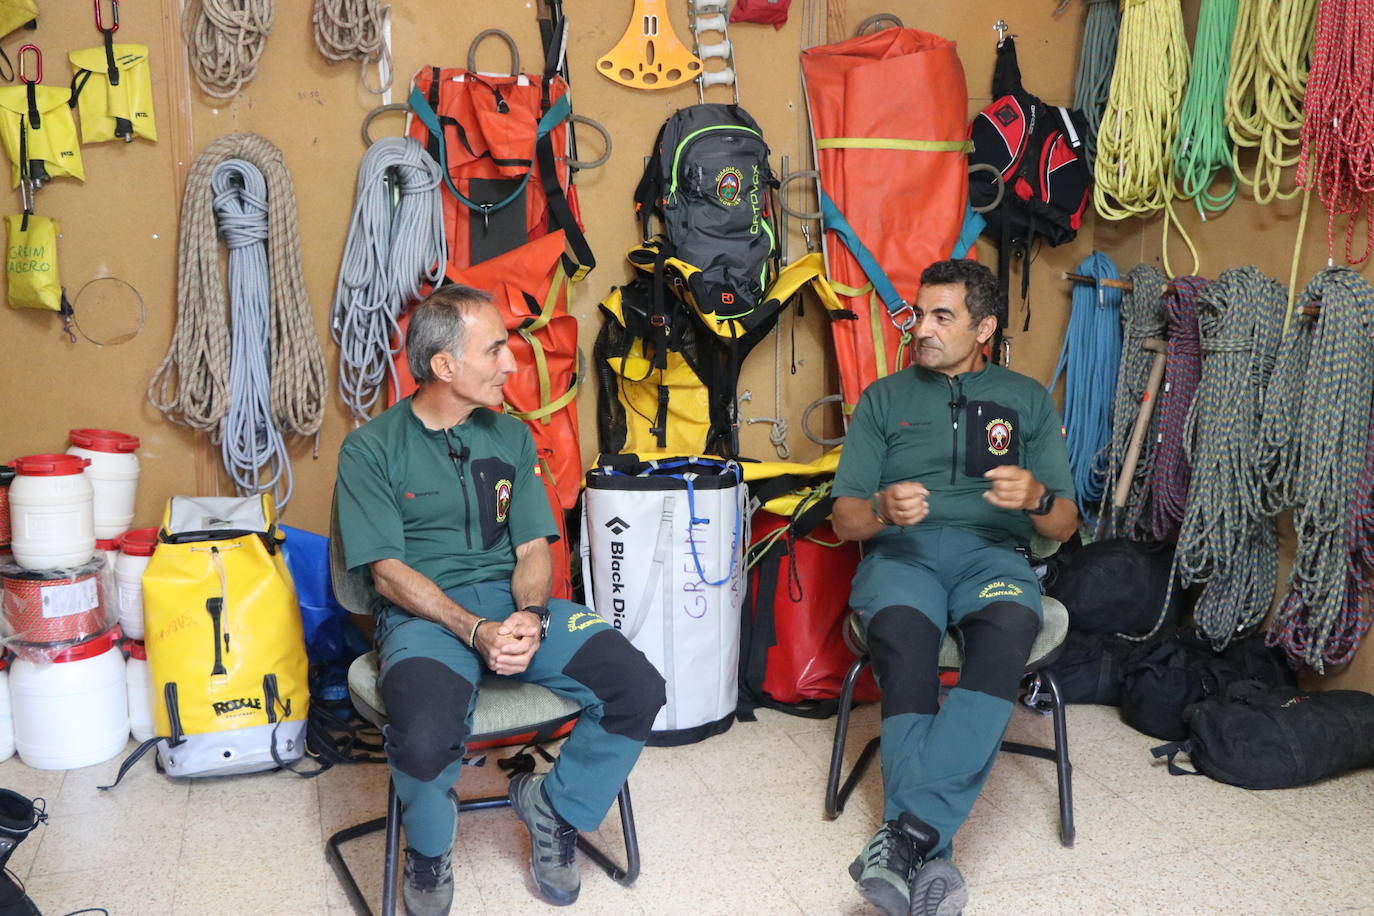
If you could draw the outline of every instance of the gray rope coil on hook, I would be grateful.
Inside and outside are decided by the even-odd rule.
[[[357,424],[365,423],[388,375],[397,387],[393,358],[400,350],[391,343],[401,339],[398,320],[407,305],[419,298],[422,283],[436,284],[443,276],[446,246],[438,165],[412,137],[387,137],[377,141],[365,152],[358,175],[355,202],[331,312],[331,335],[340,348],[339,393]]]
[[[361,82],[368,91],[379,95],[390,89],[392,79],[390,53],[385,40],[385,23],[391,12],[391,6],[382,4],[377,0],[315,0],[312,12],[313,35],[316,46],[322,55],[331,62],[354,60],[359,61]],[[382,75],[376,88],[368,82],[368,65],[377,63]]]
[[[314,437],[322,421],[328,385],[323,355],[303,277],[293,182],[277,148],[257,134],[241,133],[224,136],[210,143],[190,169],[183,198],[179,234],[177,290],[177,320],[168,351],[149,382],[147,399],[173,422],[196,429],[219,441],[220,426],[230,407],[229,373],[230,353],[229,313],[216,233],[211,179],[216,166],[229,159],[244,159],[256,167],[265,177],[268,206],[267,238],[271,316],[271,413],[283,432]]]
[[[1223,648],[1234,637],[1259,625],[1270,609],[1278,577],[1278,547],[1275,520],[1264,512],[1254,458],[1266,396],[1277,358],[1287,298],[1283,285],[1252,266],[1227,269],[1201,293],[1197,304],[1202,356],[1202,373],[1183,440],[1191,446],[1192,475],[1175,556],[1175,569],[1183,585],[1206,584],[1193,612],[1196,622],[1217,648]]]
[[[203,92],[215,98],[232,98],[254,75],[275,17],[275,0],[187,0],[182,10],[182,30],[193,75]]]
[[[1120,28],[1120,10],[1117,0],[1088,0],[1085,30],[1075,79],[1073,107],[1083,113],[1087,124],[1085,143],[1087,164],[1091,171],[1095,162],[1099,127],[1109,98]]]
[[[1320,304],[1320,316],[1297,315],[1287,332],[1262,419],[1260,469],[1271,490],[1266,508],[1277,511],[1292,509],[1298,543],[1285,598],[1269,631],[1269,643],[1281,645],[1291,660],[1323,672],[1326,664],[1340,665],[1350,660],[1370,623],[1357,594],[1351,596],[1350,556],[1368,553],[1368,542],[1351,542],[1352,533],[1367,534],[1368,529],[1353,523],[1352,517],[1367,498],[1368,481],[1363,479],[1368,457],[1358,450],[1370,442],[1371,403],[1374,398],[1374,287],[1348,266],[1323,269],[1308,285],[1299,301]],[[1279,460],[1277,452],[1286,441],[1298,457]]]

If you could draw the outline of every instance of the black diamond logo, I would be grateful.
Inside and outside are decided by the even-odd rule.
[[[609,528],[615,535],[620,535],[631,526],[620,517],[615,517],[605,523],[605,527]]]

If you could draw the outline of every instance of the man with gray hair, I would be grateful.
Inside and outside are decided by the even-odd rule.
[[[584,711],[548,774],[518,774],[509,785],[513,808],[531,833],[531,870],[541,895],[555,906],[573,903],[581,886],[574,857],[578,831],[596,830],[633,767],[665,698],[664,681],[645,657],[605,621],[577,603],[550,598],[554,520],[538,474],[534,439],[521,421],[499,412],[504,383],[517,370],[502,320],[486,293],[455,284],[438,289],[413,310],[405,350],[418,390],[347,436],[340,451],[335,498],[347,566],[369,575],[378,597],[373,609],[380,660],[380,691],[387,710],[386,749],[407,838],[404,896],[408,916],[448,914],[453,894],[452,849],[456,835],[456,798],[452,788],[459,778],[478,683],[484,671],[540,684],[579,703]]]

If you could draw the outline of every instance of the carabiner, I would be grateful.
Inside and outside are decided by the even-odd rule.
[[[889,316],[892,323],[896,329],[904,334],[909,332],[913,328],[917,322],[915,311],[913,306],[903,301],[897,309],[890,311]],[[906,316],[905,320],[899,321],[898,316],[903,314],[904,312]]]
[[[20,47],[17,56],[18,60],[19,78],[22,82],[30,85],[42,82],[43,71],[42,66],[42,52],[38,47],[30,42]],[[27,74],[27,69],[25,65],[25,56],[26,51],[32,51],[37,73],[35,78],[30,79]]]
[[[104,24],[103,15],[103,9],[101,0],[93,0],[95,23],[98,30],[103,34],[111,35],[119,30],[119,0],[108,0],[112,14],[112,26],[107,29]]]

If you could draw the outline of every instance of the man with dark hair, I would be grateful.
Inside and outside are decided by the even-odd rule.
[[[850,603],[863,622],[882,697],[881,751],[885,800],[884,823],[849,869],[863,896],[889,916],[957,916],[968,898],[963,878],[948,859],[954,834],[967,816],[989,774],[1012,711],[1012,701],[1042,617],[1038,584],[1023,553],[1033,534],[1064,542],[1076,529],[1078,517],[1060,419],[1045,389],[1034,380],[986,362],[983,351],[997,328],[998,285],[992,271],[970,260],[934,263],[923,272],[914,310],[915,365],[868,385],[851,420],[834,485],[833,529],[844,539],[866,542],[865,556],[853,580]],[[958,685],[940,705],[937,659],[945,631],[953,625],[963,638],[964,662]]]
[[[573,903],[581,887],[574,856],[578,832],[597,829],[636,761],[665,697],[664,681],[648,660],[617,631],[583,606],[550,597],[552,565],[549,543],[557,532],[539,475],[533,438],[521,421],[498,412],[506,379],[517,370],[502,319],[484,292],[450,285],[434,292],[413,311],[405,348],[419,390],[348,435],[341,448],[335,498],[347,566],[368,573],[377,595],[374,605],[380,661],[379,689],[388,713],[385,745],[407,837],[404,896],[408,916],[448,914],[453,894],[452,849],[456,835],[456,798],[452,789],[459,777],[478,682],[485,671],[543,685],[581,704],[582,715],[548,774],[518,774],[509,785],[512,806],[531,834],[531,870],[541,895],[555,906]]]

